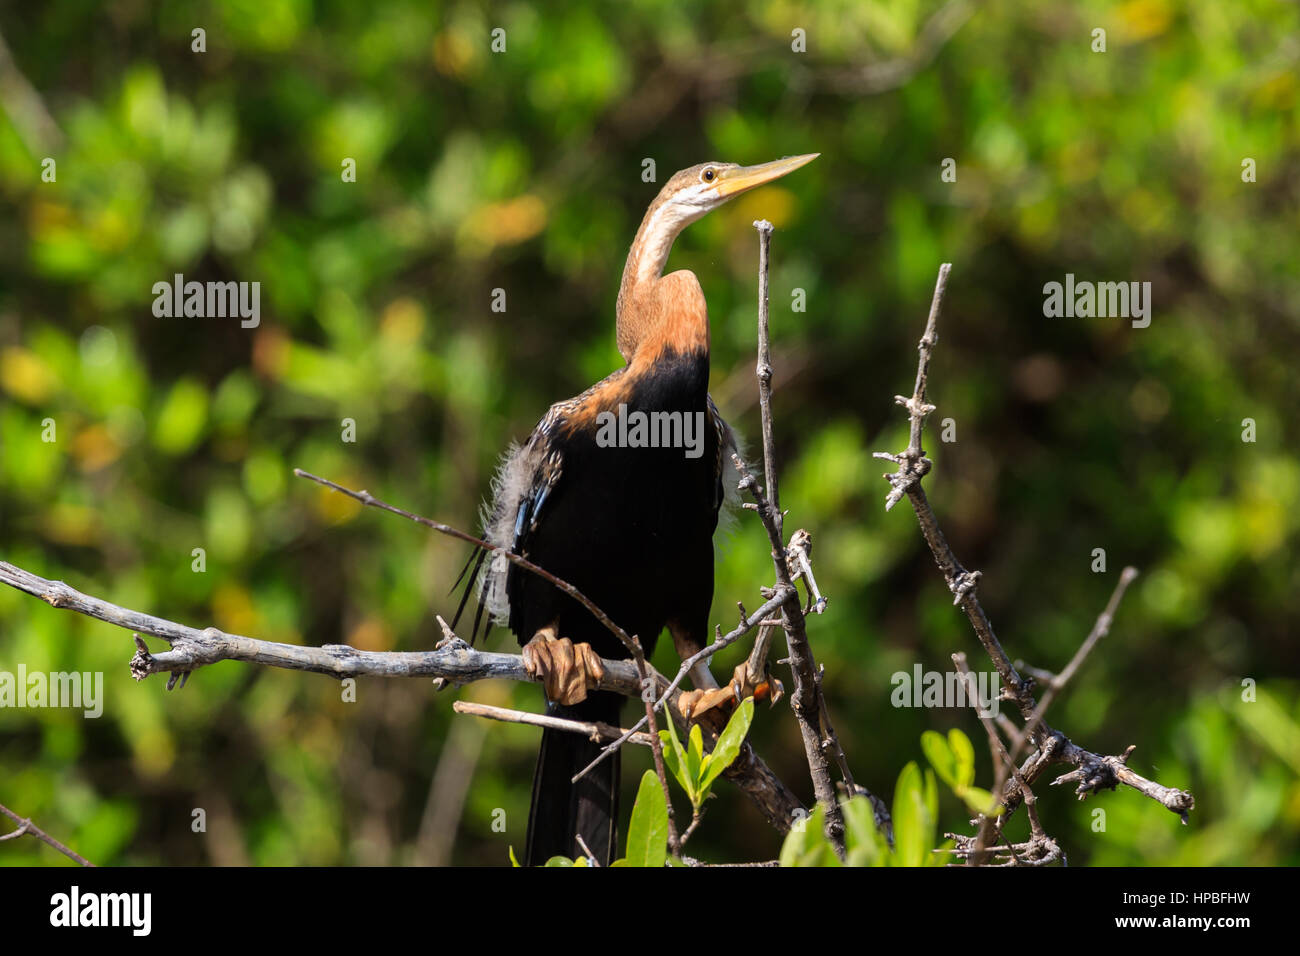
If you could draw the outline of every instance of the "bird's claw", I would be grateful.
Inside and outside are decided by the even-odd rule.
[[[692,690],[682,693],[678,701],[679,712],[688,720],[696,720],[709,711],[717,709],[724,714],[732,705],[752,696],[757,702],[766,700],[773,706],[785,695],[782,683],[769,674],[757,679],[751,678],[747,662],[743,662],[734,669],[732,680],[725,687]]]
[[[736,700],[739,701],[752,696],[756,702],[767,700],[770,706],[774,706],[784,695],[783,683],[767,672],[761,675],[750,675],[748,661],[743,661],[734,670],[730,686]]]
[[[588,643],[574,644],[570,639],[557,637],[554,627],[541,629],[522,649],[523,662],[527,672],[542,682],[548,699],[563,706],[570,706],[584,701],[590,688],[595,688],[606,673],[599,657]]]
[[[736,698],[730,685],[723,687],[699,689],[683,692],[678,699],[678,708],[683,717],[689,721],[697,720],[709,711],[734,703]]]

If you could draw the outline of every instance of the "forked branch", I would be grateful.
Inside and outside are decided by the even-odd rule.
[[[876,452],[875,457],[895,462],[898,471],[884,475],[891,487],[886,499],[886,511],[906,495],[912,505],[923,536],[957,604],[961,607],[1003,682],[1003,696],[1014,703],[1024,723],[1010,749],[1013,754],[1022,743],[1036,748],[1002,788],[1002,800],[1007,810],[997,820],[997,835],[1012,812],[1032,794],[1028,788],[1054,763],[1072,764],[1076,769],[1057,778],[1052,784],[1073,784],[1080,799],[1124,783],[1178,814],[1185,824],[1195,802],[1191,793],[1154,783],[1126,766],[1133,747],[1120,756],[1102,756],[1083,749],[1046,723],[1042,711],[1108,629],[1124,590],[1137,572],[1126,568],[1105,611],[1069,666],[1050,686],[1041,704],[1034,697],[1032,680],[1025,680],[1005,652],[978,597],[979,572],[966,570],[956,557],[941,530],[920,481],[933,468],[921,445],[925,419],[935,408],[927,399],[929,365],[937,340],[937,322],[951,264],[941,265],[929,315],[919,346],[919,360],[913,395],[896,397],[896,402],[909,410],[910,438],[907,448],[898,454]]]

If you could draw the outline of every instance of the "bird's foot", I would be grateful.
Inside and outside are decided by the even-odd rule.
[[[720,715],[724,715],[736,701],[732,686],[687,690],[681,694],[677,703],[680,713],[689,721],[698,720],[711,711],[717,709]]]
[[[772,706],[784,696],[783,684],[769,674],[759,675],[750,675],[747,662],[743,662],[734,669],[732,679],[726,687],[692,690],[681,694],[678,704],[679,710],[686,719],[695,720],[712,710],[718,710],[720,715],[725,715],[735,703],[752,696],[756,702],[768,700]]]
[[[731,683],[724,687],[685,692],[677,702],[677,708],[688,721],[694,721],[711,710],[718,710],[720,714],[726,714],[736,702],[752,696],[755,701],[770,701],[773,706],[786,694],[782,683],[769,673],[758,677],[749,673],[749,662],[742,661],[732,673]]]
[[[784,695],[783,683],[772,676],[765,666],[763,674],[751,674],[748,661],[744,661],[735,668],[730,686],[737,700],[741,700],[751,696],[758,702],[768,700],[773,707]]]
[[[590,688],[595,688],[606,674],[599,657],[588,643],[574,644],[569,638],[559,638],[554,626],[540,629],[522,650],[524,666],[528,673],[542,682],[548,699],[563,706],[570,706],[584,701]]]

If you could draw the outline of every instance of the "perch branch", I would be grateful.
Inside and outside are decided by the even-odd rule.
[[[787,595],[786,591],[779,589],[777,593],[753,614],[741,621],[738,626],[726,635],[720,637],[697,653],[682,661],[677,674],[660,694],[654,705],[656,711],[661,710],[666,703],[673,699],[682,681],[696,664],[709,658],[718,651],[739,639],[761,623],[767,614],[781,606]],[[642,717],[622,736],[605,746],[595,759],[572,778],[575,783],[619,749],[632,733],[638,731],[648,723],[648,715]]]
[[[521,656],[476,650],[450,632],[433,652],[372,652],[341,645],[309,647],[272,642],[226,633],[212,626],[202,630],[126,608],[79,591],[62,582],[49,580],[0,560],[0,582],[39,598],[54,607],[70,610],[131,631],[159,637],[172,645],[167,651],[151,655],[137,635],[137,651],[131,662],[132,675],[139,681],[154,673],[170,672],[173,677],[167,688],[176,686],[175,677],[226,659],[323,674],[340,679],[357,676],[434,678],[460,685],[490,678],[537,682],[525,667]],[[801,804],[792,792],[748,746],[726,775],[743,790],[778,831],[785,832]],[[634,697],[640,696],[642,684],[634,662],[626,660],[602,660],[605,674],[596,688]],[[655,675],[664,686],[667,679]]]

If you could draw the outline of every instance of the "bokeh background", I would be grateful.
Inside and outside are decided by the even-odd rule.
[[[547,409],[617,367],[612,310],[625,252],[646,206],[674,170],[708,159],[750,163],[817,150],[821,160],[691,226],[669,263],[698,273],[712,313],[714,397],[743,434],[758,434],[754,379],[757,216],[776,223],[772,293],[782,504],[815,535],[818,579],[831,604],[811,629],[835,722],[859,780],[887,797],[926,728],[962,727],[981,748],[981,785],[990,782],[982,732],[970,712],[891,708],[891,673],[946,668],[955,649],[983,665],[905,506],[885,515],[877,451],[903,448],[906,424],[891,398],[908,389],[938,263],[954,262],[930,393],[958,440],[926,442],[937,467],[926,485],[959,558],[984,572],[981,597],[1012,657],[1057,670],[1087,633],[1126,563],[1142,569],[1111,632],[1052,711],[1052,722],[1099,753],[1137,744],[1133,767],[1197,797],[1189,825],[1129,790],[1079,805],[1067,788],[1039,788],[1042,818],[1075,863],[1146,865],[1300,863],[1297,388],[1300,7],[1286,2],[781,2],[456,3],[269,0],[184,4],[53,0],[0,11],[0,17],[0,558],[132,608],[271,640],[380,649],[431,648],[465,549],[292,477],[297,465],[470,529],[500,452]],[[452,715],[453,697],[539,710],[539,688],[491,683],[438,694],[424,681],[361,680],[355,704],[328,678],[225,663],[197,673],[182,692],[129,678],[129,634],[0,589],[0,669],[103,671],[105,714],[0,709],[0,800],[100,864],[503,864],[522,841],[537,733]],[[261,281],[262,323],[153,317],[151,286],[179,271],[188,279]],[[1151,281],[1153,321],[1043,317],[1043,284],[1068,274],[1092,281]],[[715,860],[774,858],[780,840],[732,787],[721,786],[691,852]],[[747,513],[721,539],[714,620],[727,625],[772,574],[762,531]],[[785,706],[759,713],[753,739],[771,765],[810,798],[797,731]],[[68,864],[32,839],[4,843],[0,864]],[[945,793],[942,829],[962,827],[963,808]],[[649,762],[639,751],[624,766],[629,787]],[[57,182],[40,181],[42,158],[57,160]],[[343,158],[356,159],[357,182],[340,181]],[[57,420],[57,442],[40,441],[43,419]],[[207,811],[207,832],[191,832],[192,809]],[[206,573],[191,571],[192,549],[206,549]],[[490,311],[495,288],[507,290],[507,312]],[[206,53],[190,50],[195,27],[206,29]],[[502,629],[485,646],[514,647]]]

